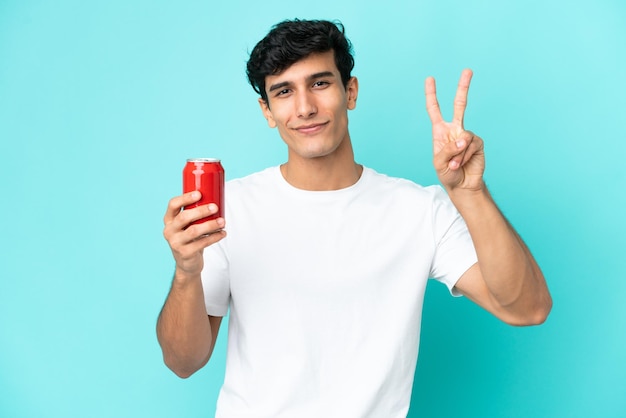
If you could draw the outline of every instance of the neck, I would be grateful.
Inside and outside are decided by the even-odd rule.
[[[298,189],[314,191],[324,191],[337,190],[354,185],[359,179],[362,173],[363,167],[355,162],[352,148],[343,146],[343,150],[339,150],[327,156],[314,158],[299,158],[290,154],[288,161],[280,167],[282,175],[287,182]]]
[[[298,189],[313,191],[324,191],[337,190],[352,186],[358,181],[362,173],[363,167],[353,161],[350,165],[343,167],[335,167],[331,170],[320,165],[311,164],[304,170],[300,167],[294,167],[293,163],[288,162],[280,166],[282,175],[287,182]]]

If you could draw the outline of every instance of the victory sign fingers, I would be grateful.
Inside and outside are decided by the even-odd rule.
[[[461,74],[454,99],[452,121],[446,122],[443,118],[437,96],[436,84],[434,77],[428,77],[425,82],[426,109],[432,124],[433,146],[433,162],[441,183],[447,188],[473,188],[481,184],[484,170],[484,156],[482,139],[470,132],[464,129],[464,117],[467,106],[468,93],[473,73],[470,69],[465,69]]]

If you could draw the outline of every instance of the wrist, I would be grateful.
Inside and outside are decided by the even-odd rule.
[[[186,270],[177,265],[176,264],[173,282],[174,285],[183,286],[193,283],[201,282],[201,271],[192,271]]]
[[[462,215],[467,212],[481,211],[487,205],[493,205],[493,201],[489,192],[484,182],[481,182],[481,187],[469,189],[461,188],[447,189],[448,196],[452,202]]]

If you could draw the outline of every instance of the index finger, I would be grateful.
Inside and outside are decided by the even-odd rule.
[[[175,197],[170,200],[164,217],[164,223],[168,223],[172,221],[180,212],[183,207],[191,204],[200,200],[201,196],[200,192],[196,191],[191,191],[193,192],[186,193],[180,196]]]
[[[436,88],[435,79],[432,77],[427,77],[425,84],[426,106],[428,114],[433,125],[442,121],[443,120],[439,104],[437,99],[436,92]]]
[[[456,94],[454,101],[454,105],[453,122],[458,124],[463,127],[464,114],[467,104],[467,100],[470,83],[473,74],[470,69],[465,69],[462,73],[459,82]]]

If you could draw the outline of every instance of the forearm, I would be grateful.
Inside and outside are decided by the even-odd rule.
[[[525,244],[500,211],[485,186],[481,190],[471,191],[449,192],[452,200],[466,222],[477,252],[479,265],[484,281],[495,304],[513,317],[520,318],[520,322],[538,323],[544,320],[551,307],[551,299],[542,273],[534,258]]]
[[[204,303],[203,291],[200,277],[183,277],[178,272],[174,278],[169,294],[158,319],[157,326],[157,336],[163,352],[164,360],[168,367],[181,377],[188,377],[203,366],[208,360],[212,351],[214,338]]]

